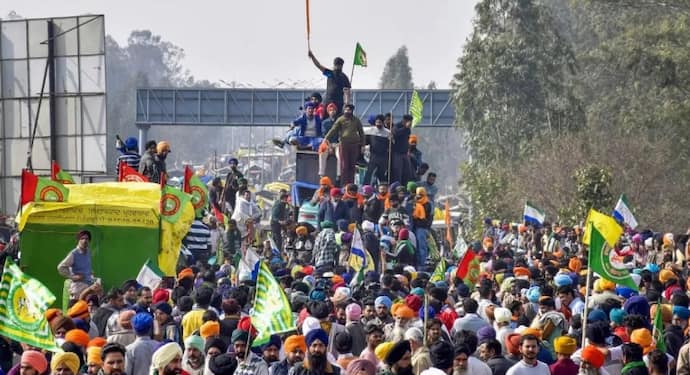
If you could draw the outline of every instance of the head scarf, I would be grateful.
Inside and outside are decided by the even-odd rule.
[[[56,369],[60,366],[63,365],[70,369],[73,374],[78,374],[80,363],[79,357],[75,353],[69,352],[62,352],[60,353],[55,353],[52,358],[50,365],[51,371],[52,373],[56,373]]]
[[[194,348],[198,350],[203,353],[204,351],[204,339],[200,336],[194,335],[190,335],[184,342],[186,348]]]
[[[155,370],[165,367],[177,357],[182,357],[182,350],[179,344],[172,342],[164,345],[157,349],[154,353],[152,357],[151,364],[151,374],[153,374]]]
[[[43,373],[47,370],[48,363],[45,357],[41,352],[34,350],[27,350],[22,353],[21,359],[20,363],[26,363],[36,370],[39,375]]]

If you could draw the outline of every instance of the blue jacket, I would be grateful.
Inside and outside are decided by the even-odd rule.
[[[328,220],[335,224],[338,220],[343,219],[349,222],[350,221],[349,208],[348,203],[341,200],[338,204],[334,207],[331,201],[325,201],[321,203],[319,208],[318,215],[319,226],[322,221]]]
[[[293,125],[297,127],[296,136],[304,136],[306,131],[307,123],[307,117],[305,113],[294,121],[293,120]],[[322,129],[321,120],[316,114],[314,117],[315,122],[316,134],[317,137],[323,137]]]

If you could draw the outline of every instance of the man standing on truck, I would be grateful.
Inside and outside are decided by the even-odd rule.
[[[89,245],[91,240],[91,233],[87,230],[82,230],[77,235],[78,242],[76,248],[69,252],[67,256],[58,264],[57,269],[60,275],[70,280],[69,292],[70,300],[77,300],[83,290],[87,288],[94,283],[93,271],[91,261],[91,253],[89,249]]]
[[[349,96],[349,92],[351,87],[349,79],[342,70],[345,61],[339,57],[334,58],[333,68],[329,69],[321,65],[311,50],[309,50],[308,55],[314,64],[322,73],[327,79],[326,96],[323,104],[327,105],[334,102],[340,116],[340,110],[344,108],[344,104],[350,103]]]
[[[328,142],[328,140],[337,135],[340,141],[341,186],[350,183],[354,183],[355,169],[356,163],[360,156],[361,151],[365,143],[365,137],[363,127],[361,121],[353,113],[355,106],[351,104],[345,105],[343,116],[337,119],[333,126],[324,137],[324,142]]]

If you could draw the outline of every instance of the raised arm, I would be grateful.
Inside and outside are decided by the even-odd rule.
[[[309,50],[308,55],[308,56],[312,61],[317,68],[322,72],[327,69],[327,68],[322,65],[317,59],[311,50]]]

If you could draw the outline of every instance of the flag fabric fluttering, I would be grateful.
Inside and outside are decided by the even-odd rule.
[[[541,210],[529,202],[525,202],[523,217],[525,223],[530,224],[542,226],[545,219],[545,214],[543,210]]]
[[[626,223],[631,229],[634,229],[639,225],[631,210],[630,205],[625,194],[621,194],[612,214],[614,218],[620,222]]]
[[[182,207],[186,204],[191,201],[191,197],[182,191],[171,186],[165,185],[161,191],[160,214],[161,218],[169,222],[174,223],[178,220],[182,211]]]
[[[256,284],[256,297],[254,306],[250,314],[252,324],[256,329],[258,333],[252,345],[254,347],[262,345],[269,341],[271,335],[284,333],[297,329],[289,301],[283,289],[273,275],[269,267],[264,262],[260,262]]]
[[[446,263],[445,258],[441,258],[441,259],[437,264],[435,269],[429,280],[432,283],[445,280],[445,274],[447,267]]]
[[[656,310],[653,322],[653,338],[656,343],[656,349],[662,351],[660,352],[666,353],[666,346],[664,336],[664,323],[662,313],[661,301],[657,302]]]
[[[462,280],[468,287],[473,288],[476,284],[479,279],[480,267],[479,257],[476,255],[472,249],[468,248],[464,255],[462,259],[459,263],[456,272],[456,277]]]
[[[50,326],[45,317],[45,313],[48,308],[55,300],[55,296],[43,284],[27,275],[8,257],[5,262],[4,269],[0,283],[0,335],[19,342],[25,343],[31,346],[55,352],[61,351],[56,345]]]
[[[153,290],[158,287],[163,278],[164,274],[154,262],[147,258],[147,261],[142,267],[136,279],[136,280],[140,285],[148,287]]]
[[[589,252],[589,263],[592,271],[595,272],[605,279],[620,285],[628,287],[634,290],[639,290],[638,286],[632,278],[628,269],[620,268],[615,267],[611,262],[610,257],[613,247],[607,242],[603,235],[593,223],[589,223],[589,230],[591,234],[591,238]]]
[[[184,172],[184,179],[183,186],[184,192],[191,195],[191,201],[197,217],[202,216],[204,211],[208,205],[209,200],[208,197],[208,188],[192,170],[190,166],[186,164]]]
[[[57,162],[53,160],[51,163],[51,179],[58,182],[62,184],[74,184],[75,182],[74,178],[67,172],[60,167]]]
[[[365,267],[361,267],[355,274],[349,284],[349,288],[354,288],[361,285],[364,281],[365,277]]]
[[[60,183],[46,178],[37,176],[26,169],[22,170],[21,187],[21,204],[22,206],[30,202],[63,202],[67,201],[69,196],[69,190]]]
[[[355,229],[352,240],[348,262],[349,266],[356,271],[358,271],[363,268],[364,268],[366,272],[375,270],[375,264],[373,258],[369,252],[364,247],[364,246],[361,234],[358,229]]]
[[[367,58],[366,53],[359,42],[357,42],[353,61],[353,65],[359,65],[357,66],[367,67]]]
[[[468,251],[469,247],[463,236],[461,231],[459,229],[458,232],[455,245],[453,248],[453,254],[455,258],[456,259],[460,259],[460,257]]]
[[[136,170],[128,165],[125,161],[120,161],[118,172],[118,182],[149,182],[149,179],[145,176],[141,174]]]
[[[420,97],[417,91],[413,90],[410,102],[409,108],[409,112],[413,118],[412,123],[412,127],[414,127],[420,123],[423,117],[423,102]]]
[[[583,234],[582,243],[589,245],[591,236],[590,223],[594,226],[604,238],[609,245],[609,246],[614,247],[619,240],[621,235],[623,232],[623,228],[617,223],[615,219],[609,216],[592,209],[590,209],[584,224],[584,232]]]
[[[260,258],[258,254],[251,248],[247,248],[239,262],[238,267],[237,273],[238,279],[238,285],[240,281],[249,280],[256,281],[260,266]]]

